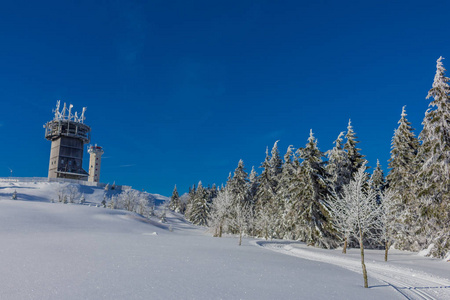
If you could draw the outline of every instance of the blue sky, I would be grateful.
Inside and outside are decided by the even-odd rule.
[[[425,97],[433,81],[438,56],[450,57],[450,41],[448,37],[448,13],[450,5],[447,1],[109,1],[44,1],[5,1],[0,12],[0,100],[0,132],[3,144],[0,150],[0,176],[8,177],[11,167],[14,176],[47,176],[50,142],[45,140],[42,125],[51,119],[56,100],[73,104],[78,112],[86,105],[86,123],[92,127],[92,142],[104,146],[101,181],[128,185],[154,193],[169,195],[176,183],[181,193],[200,180],[205,184],[225,183],[229,172],[234,170],[242,158],[249,172],[252,165],[259,167],[265,156],[265,149],[278,140],[282,156],[288,146],[304,147],[312,127],[322,152],[330,149],[340,131],[345,131],[350,117],[369,165],[375,166],[377,157],[386,169],[389,156],[390,142],[403,105],[407,105],[408,117],[418,132],[429,102]],[[89,158],[85,152],[85,170]],[[450,59],[443,63],[449,69]]]

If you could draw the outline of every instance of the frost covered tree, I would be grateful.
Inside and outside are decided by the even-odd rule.
[[[351,180],[352,168],[352,164],[346,152],[343,147],[343,140],[344,132],[341,132],[334,143],[335,145],[332,149],[326,152],[328,159],[326,167],[326,171],[328,175],[328,179],[330,183],[332,189],[339,193],[343,185],[347,184]]]
[[[278,215],[277,222],[275,230],[279,238],[283,238],[286,234],[292,227],[289,220],[288,216],[290,208],[290,204],[292,201],[291,184],[296,171],[294,164],[295,157],[292,144],[290,145],[287,150],[284,156],[284,162],[282,167],[282,171],[280,175],[279,187],[277,192],[278,204]]]
[[[65,189],[63,193],[64,193],[66,197],[66,201],[69,203],[75,203],[75,199],[79,198],[80,197],[79,186],[74,184],[69,184]]]
[[[282,171],[282,160],[279,153],[278,146],[278,142],[280,141],[276,141],[271,151],[271,156],[269,160],[270,174],[276,184]]]
[[[328,216],[328,212],[326,208],[325,201],[328,195],[328,191],[325,178],[325,174],[324,163],[322,159],[323,153],[318,149],[316,140],[311,129],[308,142],[304,148],[298,149],[299,156],[302,160],[300,167],[300,176],[301,184],[299,198],[299,208],[298,230],[299,238],[307,243],[307,244],[326,248],[334,248],[336,244],[332,226]]]
[[[233,204],[233,200],[231,194],[227,188],[223,188],[223,189],[219,191],[216,198],[214,198],[211,206],[211,210],[208,223],[209,227],[213,230],[213,235],[216,237],[222,237],[222,234],[228,230],[229,219],[231,215],[230,214],[230,209]]]
[[[347,132],[345,136],[346,140],[346,142],[343,149],[347,151],[347,155],[352,165],[351,172],[351,176],[358,170],[363,163],[364,161],[364,156],[360,153],[361,149],[357,148],[357,143],[358,145],[359,141],[357,141],[356,133],[355,133],[351,124],[351,120],[350,119],[347,128]]]
[[[330,202],[338,204],[334,206],[329,206],[334,224],[342,233],[342,229],[348,230],[347,226],[350,226],[350,232],[359,242],[361,256],[361,260],[364,282],[364,287],[368,288],[367,270],[365,265],[364,256],[364,241],[368,238],[378,229],[379,225],[380,206],[377,204],[375,191],[369,188],[367,184],[368,176],[366,172],[366,165],[364,161],[355,174],[350,183],[344,186],[341,195],[334,194],[335,201]],[[344,228],[340,228],[340,220],[347,219]]]
[[[417,221],[419,217],[418,204],[416,193],[415,177],[418,170],[418,164],[417,155],[419,147],[419,142],[410,123],[406,117],[405,105],[402,109],[401,117],[398,123],[398,127],[394,132],[391,144],[391,153],[389,161],[389,172],[386,177],[389,195],[399,206],[399,211],[398,222],[403,225],[395,230],[396,247],[406,250],[412,250],[411,245],[415,242],[417,234],[420,230],[420,225]]]
[[[128,211],[135,212],[139,201],[140,196],[140,192],[136,190],[132,189],[127,189],[123,191],[117,196],[117,200],[116,207],[120,209],[124,209]]]
[[[208,221],[208,217],[210,206],[208,194],[206,189],[202,185],[201,181],[200,181],[196,190],[193,194],[193,198],[190,201],[190,209],[188,217],[189,221],[196,225],[206,226]]]
[[[389,190],[380,194],[380,204],[378,222],[379,222],[380,236],[382,242],[384,242],[385,252],[385,261],[389,260],[388,259],[388,252],[391,244],[394,239],[395,232],[397,232],[400,225],[399,220],[399,216],[401,213],[401,203],[397,200],[398,198],[394,197],[394,193]]]
[[[371,176],[369,181],[371,190],[372,189],[376,191],[378,201],[381,196],[381,194],[384,190],[386,185],[384,174],[378,159],[377,160],[377,164]]]
[[[272,210],[274,206],[276,195],[276,188],[275,181],[272,176],[270,161],[270,157],[266,149],[266,157],[264,161],[261,166],[263,170],[258,178],[258,188],[256,194],[256,210],[257,220],[257,224],[258,230],[266,239],[273,237],[274,214]]]
[[[243,206],[249,205],[248,196],[248,175],[245,171],[245,167],[243,161],[244,160],[240,160],[237,167],[234,172],[234,174],[227,184],[227,188],[228,188],[232,198],[234,202],[239,203]]]
[[[177,189],[176,184],[175,186],[172,195],[170,199],[169,209],[170,209],[176,212],[180,212],[181,203],[180,202],[180,198]]]
[[[448,212],[450,208],[450,94],[450,88],[448,84],[449,78],[445,76],[445,69],[442,62],[443,58],[441,56],[437,61],[436,73],[432,87],[428,93],[427,99],[433,98],[425,115],[423,122],[423,130],[419,136],[422,142],[418,156],[423,163],[417,178],[419,188],[418,195],[420,197],[421,213],[427,223],[435,225],[430,232],[424,232],[425,235],[431,234],[434,246],[430,254],[439,257],[444,257],[450,250],[449,231],[450,215]]]

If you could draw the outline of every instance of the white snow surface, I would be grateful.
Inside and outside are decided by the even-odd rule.
[[[370,288],[364,290],[357,249],[350,249],[347,255],[341,254],[339,250],[325,250],[308,247],[301,243],[282,241],[263,241],[247,238],[240,248],[236,237],[213,238],[202,228],[190,225],[178,214],[168,213],[167,223],[160,223],[157,218],[149,220],[134,213],[97,207],[88,203],[100,203],[103,199],[103,188],[82,187],[87,201],[86,205],[50,203],[50,199],[57,199],[58,183],[0,183],[0,299],[450,299],[450,263],[419,256],[410,252],[391,251],[389,263],[383,261],[384,250],[366,250],[366,257]],[[15,188],[20,200],[10,200]]]

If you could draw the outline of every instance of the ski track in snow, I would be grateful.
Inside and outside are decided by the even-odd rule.
[[[421,271],[389,265],[388,263],[372,262],[365,262],[368,272],[368,276],[378,280],[384,282],[401,294],[407,299],[425,299],[429,300],[440,299],[450,299],[450,280],[437,277]],[[335,255],[319,253],[295,247],[288,243],[284,242],[279,242],[253,241],[252,243],[263,248],[285,254],[305,259],[317,261],[335,265],[358,273],[362,273],[361,261],[356,259],[340,257]]]

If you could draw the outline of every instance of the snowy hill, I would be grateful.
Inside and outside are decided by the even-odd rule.
[[[381,262],[383,255],[382,251],[371,251],[367,255],[372,264],[368,266],[370,289],[363,289],[355,251],[344,257],[339,251],[321,250],[286,241],[264,241],[246,240],[241,247],[237,246],[237,238],[213,238],[201,228],[190,225],[178,214],[168,214],[167,223],[162,224],[156,218],[148,219],[134,213],[86,205],[50,203],[51,199],[57,196],[55,188],[59,183],[26,183],[0,184],[0,264],[3,270],[0,274],[0,299],[381,299],[404,299],[405,295],[411,299],[450,299],[450,263],[421,257],[406,252],[392,251],[390,263]],[[100,188],[83,187],[87,202],[97,203],[102,200],[104,190]],[[10,200],[15,189],[19,200]]]

